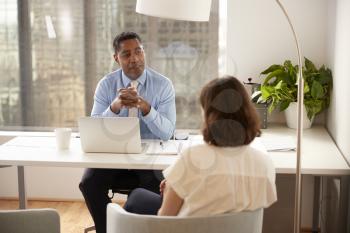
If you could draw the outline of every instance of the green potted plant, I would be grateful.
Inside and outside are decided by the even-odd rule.
[[[270,114],[276,107],[281,111],[285,111],[286,115],[287,125],[292,128],[296,128],[296,121],[295,117],[297,97],[297,78],[298,66],[293,64],[287,59],[282,65],[276,64],[272,65],[260,73],[264,79],[261,85],[260,91],[256,91],[252,96],[253,100],[259,103],[265,102],[269,105],[268,110]],[[304,111],[306,114],[304,118],[304,128],[308,128],[310,127],[315,116],[328,107],[330,102],[330,91],[332,87],[332,75],[331,70],[323,65],[318,69],[316,67],[309,59],[305,58],[303,69],[304,87]]]

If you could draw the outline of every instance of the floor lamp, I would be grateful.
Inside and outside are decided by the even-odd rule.
[[[211,2],[211,0],[137,0],[136,12],[141,14],[158,17],[178,20],[197,21],[209,21]],[[285,8],[279,0],[275,0],[285,16],[288,22],[294,38],[298,56],[298,68],[299,66],[297,83],[298,87],[297,118],[297,136],[296,159],[296,177],[295,198],[294,221],[294,233],[300,233],[301,191],[301,151],[302,145],[301,145],[303,118],[303,99],[304,93],[303,88],[304,86],[302,70],[302,57],[297,35],[295,31],[292,23]]]

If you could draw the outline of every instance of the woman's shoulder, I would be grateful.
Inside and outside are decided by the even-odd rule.
[[[250,145],[248,145],[247,148],[247,152],[246,157],[250,162],[251,164],[255,164],[254,168],[255,167],[259,167],[261,169],[265,168],[268,170],[275,170],[273,162],[267,151],[257,147]]]
[[[205,143],[201,144],[193,145],[188,147],[182,151],[181,156],[184,159],[192,159],[190,160],[202,159],[205,157],[211,157],[215,156],[220,155],[219,157],[224,157],[222,158],[228,159],[233,158],[231,159],[235,161],[240,160],[244,160],[248,163],[262,164],[272,164],[272,160],[266,151],[262,149],[250,144],[236,147],[219,147],[211,145]]]
[[[201,144],[192,145],[184,149],[181,154],[183,155],[181,156],[195,156],[199,154],[201,155],[205,154],[209,154],[214,151],[215,151],[215,147],[205,143]]]
[[[197,161],[197,162],[205,160],[207,158],[211,158],[212,156],[216,154],[215,147],[205,143],[203,144],[198,144],[189,146],[182,151],[180,155],[180,158],[185,161],[191,161],[192,163]]]
[[[265,149],[259,148],[251,144],[250,144],[248,145],[247,146],[247,153],[251,156],[262,159],[269,159],[270,161],[270,157]]]

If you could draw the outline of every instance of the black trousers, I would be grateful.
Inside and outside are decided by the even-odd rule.
[[[160,182],[163,178],[161,171],[143,170],[112,169],[111,169],[86,169],[79,185],[79,187],[84,197],[87,206],[94,221],[97,233],[106,233],[106,210],[107,204],[111,202],[110,198],[108,196],[109,189],[127,189],[132,190],[140,187],[159,194],[159,186]]]
[[[151,215],[157,215],[157,213],[161,206],[162,202],[162,197],[157,193],[142,188],[138,188],[134,190],[133,190],[128,197],[127,201],[124,206],[124,209],[129,212],[138,214]]]

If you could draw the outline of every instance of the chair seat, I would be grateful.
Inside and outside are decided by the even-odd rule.
[[[255,211],[250,211],[235,213],[231,213],[207,217],[165,217],[161,216],[139,215],[126,212],[123,208],[116,204],[112,203],[107,206],[107,233],[262,233],[263,209],[259,209]]]
[[[60,220],[59,215],[57,211],[53,209],[28,209],[24,210],[0,210],[0,232],[17,233],[24,233],[22,232],[31,233],[60,233]]]

